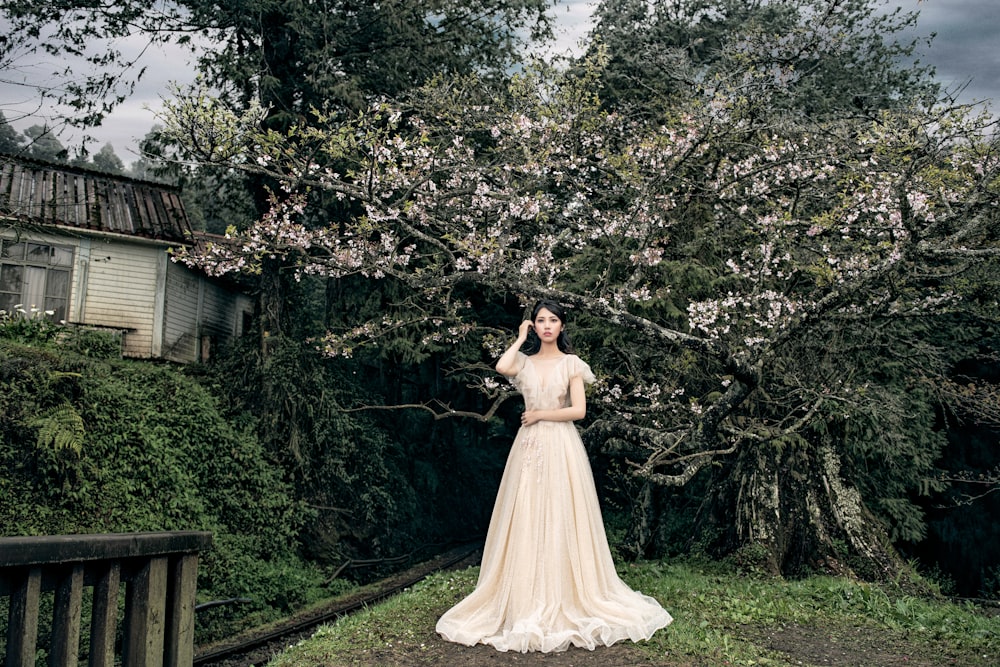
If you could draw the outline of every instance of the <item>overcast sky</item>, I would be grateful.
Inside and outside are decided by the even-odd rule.
[[[886,4],[920,12],[917,35],[937,34],[931,45],[925,50],[923,59],[936,68],[939,81],[950,89],[965,85],[960,102],[989,101],[995,111],[1000,104],[1000,0],[877,0]],[[192,79],[188,52],[178,47],[147,49],[140,62],[148,69],[130,99],[118,107],[102,126],[89,133],[98,140],[89,147],[93,152],[109,141],[119,155],[127,164],[134,160],[137,141],[145,135],[156,121],[154,113],[163,97],[168,96],[168,86],[171,81],[186,83]],[[16,77],[25,77],[32,81],[42,81],[59,64],[49,61],[24,66],[17,72],[0,74],[6,81],[0,81],[0,108],[18,130],[45,122],[44,111],[37,112],[31,88],[16,85]],[[592,0],[559,0],[553,11],[557,21],[557,51],[572,50],[591,28],[590,16],[596,3]],[[67,134],[60,137],[64,145],[73,145],[74,135]],[[35,115],[17,118],[27,112]]]

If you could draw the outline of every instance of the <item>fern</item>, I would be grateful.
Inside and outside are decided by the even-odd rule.
[[[85,431],[82,418],[72,405],[66,403],[48,411],[30,422],[31,427],[38,428],[36,444],[37,448],[50,448],[55,451],[69,450],[78,456],[82,453]]]

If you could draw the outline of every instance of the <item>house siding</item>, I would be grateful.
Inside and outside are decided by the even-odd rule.
[[[198,328],[202,285],[202,281],[189,271],[169,261],[166,267],[166,284],[164,305],[162,357],[174,361],[189,360],[199,358],[199,332]]]
[[[154,327],[158,265],[166,250],[161,247],[150,247],[132,243],[114,242],[99,239],[91,241],[86,271],[86,281],[81,317],[76,322],[83,324],[115,328],[125,330],[123,350],[125,356],[145,358],[157,356],[154,346]]]
[[[243,313],[252,311],[252,299],[243,295],[235,295],[219,286],[199,278],[188,269],[170,262],[167,267],[167,284],[164,315],[164,342],[162,356],[170,360],[205,359],[212,353],[212,346],[242,334]]]

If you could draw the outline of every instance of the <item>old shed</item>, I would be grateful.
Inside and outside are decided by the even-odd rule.
[[[124,356],[186,362],[206,359],[213,347],[243,333],[253,309],[252,299],[234,287],[171,261],[168,249],[196,242],[177,189],[170,186],[0,154],[0,310],[12,312],[17,308],[50,312],[53,319],[77,325],[120,331]]]

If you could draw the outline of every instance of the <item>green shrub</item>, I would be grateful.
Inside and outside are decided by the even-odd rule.
[[[252,610],[273,610],[278,614],[323,594],[324,576],[299,557],[298,535],[312,513],[298,500],[280,465],[267,456],[253,432],[234,428],[222,415],[216,398],[176,367],[125,360],[97,360],[47,346],[35,347],[0,337],[0,464],[7,473],[0,478],[0,523],[4,536],[174,530],[209,530],[215,535],[215,546],[202,558],[198,596],[203,600],[237,597],[253,597]],[[233,622],[217,626],[198,620],[202,637],[232,630]]]
[[[21,305],[16,305],[12,311],[0,310],[0,337],[24,343],[45,343],[53,341],[59,333],[66,329],[65,324],[56,322],[50,319],[53,312],[45,311],[33,307],[27,310]]]

